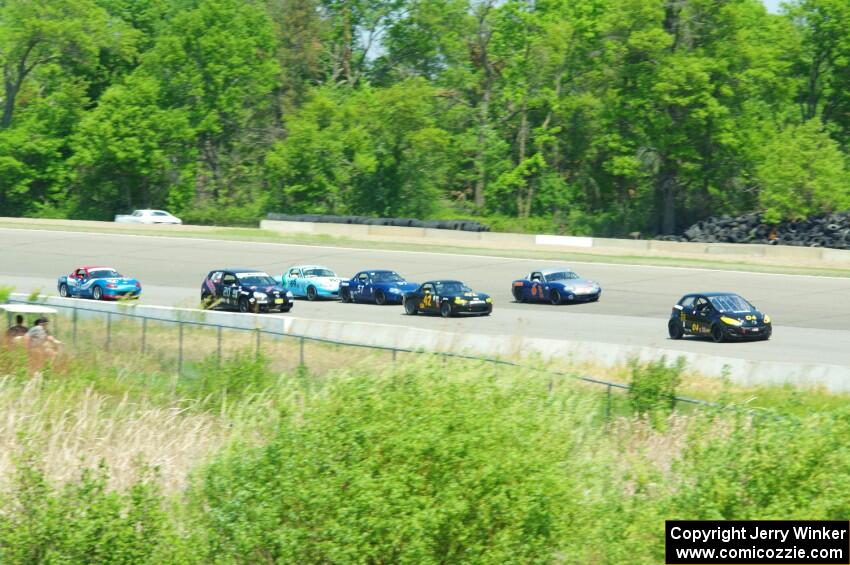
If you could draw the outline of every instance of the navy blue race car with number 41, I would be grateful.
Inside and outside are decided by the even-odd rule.
[[[407,281],[393,270],[366,270],[358,273],[349,280],[345,280],[340,283],[339,291],[342,302],[370,302],[380,305],[401,303],[404,293],[415,290],[420,285]]]
[[[437,280],[424,283],[415,291],[406,293],[404,297],[404,304],[405,312],[409,315],[414,315],[420,312],[427,313],[438,313],[444,318],[461,314],[477,314],[487,316],[493,311],[492,298],[486,294],[474,291],[459,280]]]
[[[668,324],[668,332],[671,339],[681,339],[685,334],[707,337],[718,343],[727,340],[768,340],[772,333],[772,324],[769,316],[761,312],[746,300],[737,294],[725,292],[715,292],[711,293],[694,293],[683,296],[673,307]]]

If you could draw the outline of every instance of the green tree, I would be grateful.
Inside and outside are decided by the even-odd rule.
[[[271,190],[271,209],[284,211],[426,216],[439,207],[442,187],[449,162],[450,137],[438,126],[434,113],[436,92],[422,80],[415,79],[382,89],[362,88],[354,91],[344,88],[327,87],[316,91],[301,111],[286,122],[288,137],[273,148],[265,161]]]
[[[757,168],[757,177],[760,184],[759,202],[764,211],[764,221],[773,222],[788,219],[802,219],[815,214],[850,209],[850,173],[847,169],[845,158],[836,142],[823,130],[818,120],[811,120],[799,126],[789,126],[770,143],[764,147],[763,160]]]

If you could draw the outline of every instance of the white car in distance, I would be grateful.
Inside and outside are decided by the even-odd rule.
[[[115,222],[120,223],[147,224],[168,224],[177,225],[182,224],[182,221],[168,212],[160,210],[145,209],[135,210],[131,215],[115,215]]]

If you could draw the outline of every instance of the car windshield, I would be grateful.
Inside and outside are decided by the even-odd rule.
[[[276,285],[276,281],[269,275],[265,273],[237,273],[240,284],[247,286],[272,286]]]
[[[562,281],[563,280],[578,279],[579,277],[575,272],[568,271],[561,272],[549,273],[545,275],[546,280],[550,282]]]
[[[327,269],[318,268],[316,269],[305,269],[303,272],[305,277],[334,277],[336,276],[334,272]]]
[[[743,298],[737,295],[723,295],[719,296],[712,296],[708,298],[714,308],[721,312],[750,312],[755,311],[755,308]]]
[[[376,272],[371,274],[372,282],[404,282],[404,279],[394,272]]]
[[[99,269],[95,270],[90,270],[89,274],[91,278],[119,278],[121,277],[120,273],[113,269]]]
[[[436,290],[437,294],[452,294],[456,293],[473,292],[470,288],[465,285],[461,283],[456,281],[440,283],[436,283]]]

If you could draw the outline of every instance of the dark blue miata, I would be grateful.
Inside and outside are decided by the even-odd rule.
[[[343,302],[368,302],[380,305],[389,304],[401,304],[405,293],[414,291],[420,286],[416,283],[407,281],[393,270],[364,270],[356,274],[349,280],[345,280],[340,283],[340,297]]]

